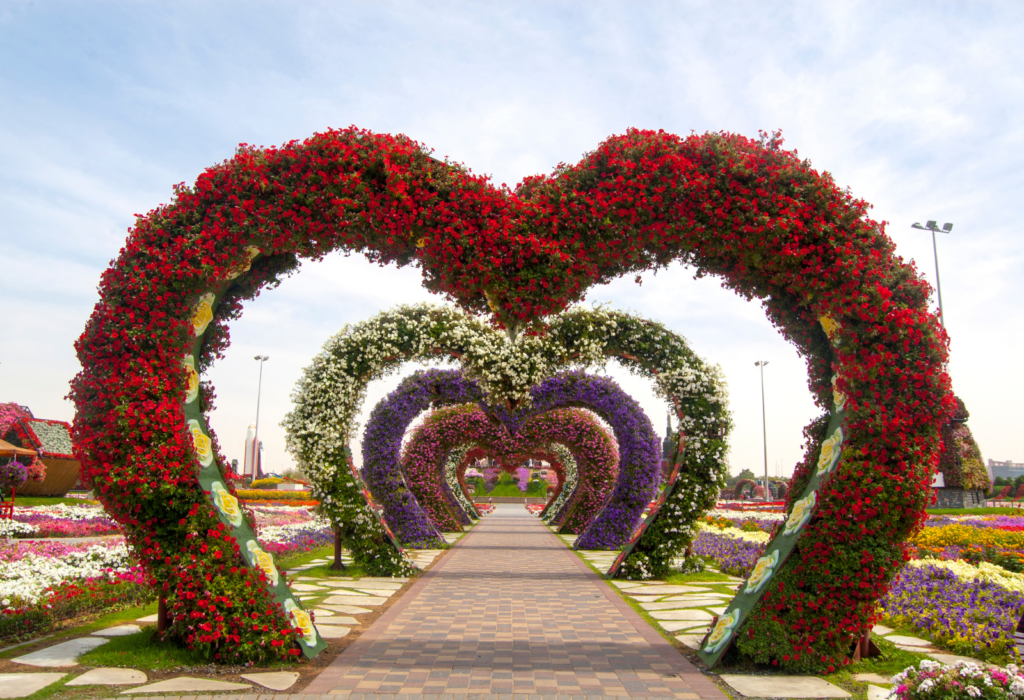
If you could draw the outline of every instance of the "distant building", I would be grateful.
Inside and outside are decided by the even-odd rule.
[[[989,470],[993,479],[999,477],[1014,478],[1024,475],[1024,463],[1015,463],[1011,461],[1000,461],[989,459],[988,464]]]

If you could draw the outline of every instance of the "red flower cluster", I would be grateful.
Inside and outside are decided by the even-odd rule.
[[[754,141],[725,133],[686,137],[641,130],[610,138],[576,165],[559,167],[553,175],[527,178],[514,192],[491,187],[486,179],[434,159],[413,140],[350,128],[269,149],[242,146],[233,159],[203,172],[193,187],[177,186],[175,202],[139,218],[117,260],[102,276],[99,301],[77,347],[83,370],[74,382],[76,454],[108,509],[121,523],[150,573],[164,584],[179,621],[200,611],[211,628],[199,634],[220,652],[244,656],[247,640],[229,620],[257,611],[267,640],[288,629],[286,618],[267,607],[268,596],[228,542],[207,537],[217,520],[197,484],[195,456],[182,416],[187,377],[180,363],[192,340],[189,318],[199,295],[224,285],[245,265],[249,246],[262,251],[249,272],[233,280],[206,336],[200,372],[227,347],[226,321],[240,314],[240,303],[305,258],[318,258],[335,248],[364,253],[373,262],[421,265],[426,287],[446,294],[470,310],[492,309],[503,324],[522,324],[562,309],[594,284],[682,260],[702,275],[714,274],[747,299],[760,298],[770,318],[808,359],[810,389],[827,409],[833,373],[849,397],[844,456],[795,552],[737,642],[743,652],[794,669],[829,667],[845,656],[854,638],[872,621],[875,600],[884,593],[904,554],[904,540],[920,524],[939,447],[938,429],[952,409],[944,337],[927,305],[928,287],[896,254],[882,226],[866,217],[867,207],[782,147],[777,136]],[[234,601],[235,610],[212,616],[186,595],[198,590]],[[839,322],[838,347],[830,344],[817,320],[825,315]],[[210,386],[201,387],[205,408],[213,401]],[[812,456],[822,435],[815,432],[809,447]]]

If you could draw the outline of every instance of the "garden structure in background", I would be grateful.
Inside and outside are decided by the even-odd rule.
[[[730,604],[703,655],[712,664],[733,645],[741,655],[797,672],[844,664],[904,559],[906,540],[923,519],[939,454],[939,430],[953,412],[945,335],[928,305],[929,287],[911,266],[902,262],[882,226],[867,217],[868,206],[783,147],[777,134],[753,140],[723,132],[681,137],[661,131],[632,131],[607,139],[575,165],[560,165],[552,175],[527,177],[515,190],[493,187],[486,178],[436,158],[411,139],[352,129],[332,130],[277,148],[240,147],[234,157],[205,171],[192,186],[177,186],[172,202],[138,218],[125,245],[100,281],[100,298],[76,347],[83,370],[73,382],[75,448],[85,478],[123,529],[172,608],[171,637],[228,661],[316,652],[320,643],[268,559],[253,555],[251,533],[224,478],[226,465],[206,420],[213,389],[199,377],[227,347],[227,323],[241,313],[241,303],[309,259],[337,250],[364,253],[372,262],[420,265],[428,290],[443,293],[470,312],[487,313],[515,339],[548,333],[545,319],[579,300],[591,286],[679,261],[762,303],[770,319],[807,360],[810,392],[825,415],[807,426],[807,449],[789,495],[790,518],[773,541],[756,585]],[[524,400],[538,378],[482,387],[492,405]],[[367,503],[349,521],[383,545],[387,533]],[[684,428],[690,448],[723,436],[721,423]],[[238,625],[255,614],[263,625]]]
[[[962,400],[956,397],[956,412],[942,428],[943,449],[940,457],[938,470],[942,483],[935,488],[936,500],[936,508],[968,508],[985,507],[985,493],[991,489],[991,476],[983,460],[980,450],[967,424],[969,414]]]

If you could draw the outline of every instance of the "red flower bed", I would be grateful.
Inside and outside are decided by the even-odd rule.
[[[589,286],[682,260],[748,298],[761,300],[771,320],[808,360],[809,385],[821,409],[829,408],[832,376],[849,398],[842,461],[818,492],[817,511],[800,535],[799,548],[775,576],[770,591],[737,636],[740,652],[793,670],[826,669],[844,661],[854,639],[872,623],[875,607],[905,557],[905,539],[922,521],[939,452],[939,428],[952,412],[945,336],[927,307],[928,287],[911,266],[903,263],[881,225],[867,217],[868,207],[767,136],[759,142],[723,133],[682,138],[662,132],[636,131],[608,139],[576,165],[525,180],[514,192],[492,187],[484,178],[431,158],[421,146],[407,139],[347,128],[267,150],[241,146],[235,157],[204,172],[192,187],[177,186],[173,203],[139,218],[123,250],[101,279],[99,301],[77,347],[83,370],[74,381],[76,455],[108,510],[121,523],[144,563],[172,600],[179,635],[179,620],[202,619],[201,631],[181,638],[236,660],[265,656],[269,646],[286,655],[295,636],[281,610],[271,604],[262,573],[248,567],[196,481],[196,454],[182,417],[188,377],[181,363],[193,339],[190,319],[200,295],[221,290],[197,369],[201,372],[228,347],[226,322],[239,315],[242,302],[307,258],[317,258],[336,248],[361,252],[374,262],[421,265],[426,287],[446,294],[468,309],[494,313],[505,325],[523,325],[581,298]],[[801,494],[819,449],[824,422],[808,426],[808,454],[790,493]],[[831,343],[818,321],[824,316],[837,322]],[[211,387],[201,386],[201,399],[207,411],[213,399]],[[248,269],[250,247],[261,251]],[[214,441],[217,465],[225,464]]]

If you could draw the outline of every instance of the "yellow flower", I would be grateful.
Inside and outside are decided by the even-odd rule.
[[[242,524],[242,513],[237,499],[219,482],[213,482],[211,489],[212,494],[215,504],[233,526],[237,528]]]
[[[184,358],[183,363],[186,369],[187,377],[187,384],[186,403],[191,403],[197,398],[199,385],[199,376],[195,368],[195,362],[193,356],[189,355]]]
[[[289,615],[292,621],[293,626],[299,628],[302,632],[301,642],[309,647],[314,647],[317,642],[317,635],[311,619],[308,613],[300,608],[293,599],[287,599],[284,605],[285,610]]]
[[[193,419],[188,421],[188,426],[191,433],[194,447],[196,451],[198,460],[203,467],[208,467],[213,464],[214,458],[212,447],[212,442],[208,436],[206,436],[197,420]]]
[[[714,654],[722,647],[726,645],[731,637],[734,628],[739,621],[740,611],[736,609],[719,618],[714,628],[709,636],[703,651],[708,654]]]
[[[193,327],[194,335],[198,337],[204,333],[209,324],[213,319],[212,305],[215,298],[215,293],[209,292],[201,296],[194,310],[191,320]]]
[[[816,504],[816,492],[812,492],[810,495],[795,502],[793,510],[786,522],[783,535],[788,536],[794,534],[800,531],[813,514],[813,510]]]
[[[779,551],[775,550],[772,554],[759,558],[747,582],[745,593],[750,594],[759,592],[772,576],[775,567],[779,560]]]
[[[427,244],[427,240],[425,237],[421,237],[417,240],[416,244],[417,248],[422,248],[426,246]]]
[[[829,316],[821,316],[819,320],[828,339],[838,344],[835,340],[835,336],[837,332],[841,327],[839,323]]]
[[[838,461],[840,454],[840,447],[843,440],[843,433],[842,428],[837,428],[833,435],[823,442],[818,462],[817,473],[820,476],[831,471]]]
[[[272,587],[276,587],[279,580],[279,575],[271,555],[260,548],[255,540],[249,540],[246,546],[250,556],[250,561],[252,565],[262,570],[269,580]]]

